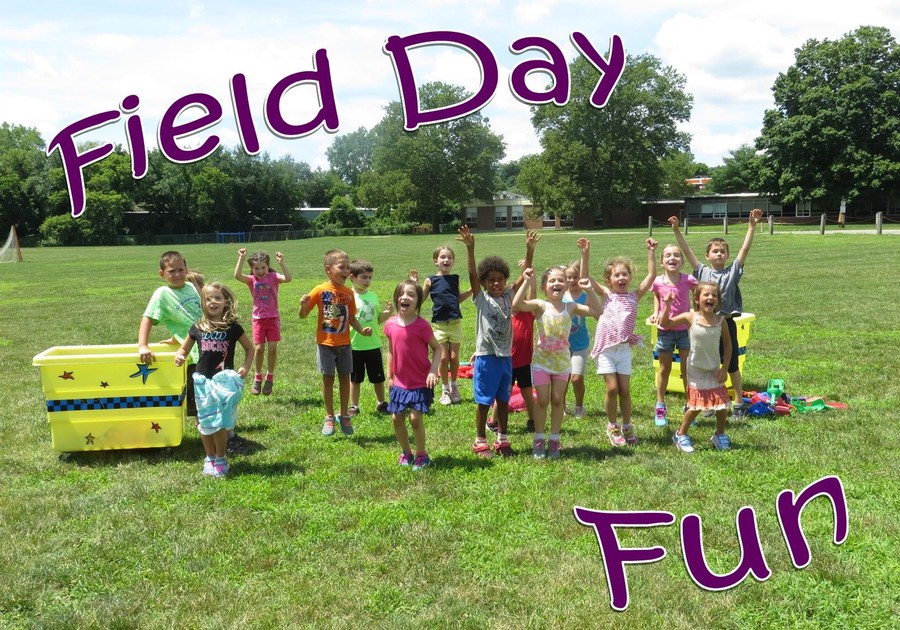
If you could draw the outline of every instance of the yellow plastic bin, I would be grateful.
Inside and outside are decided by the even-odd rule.
[[[751,313],[744,313],[734,319],[737,330],[738,342],[738,363],[739,371],[743,376],[743,367],[747,351],[747,347],[750,337],[752,323],[757,318]],[[673,362],[666,391],[684,393],[684,386],[681,374],[681,361],[677,349],[673,354]],[[658,377],[660,369],[658,353],[655,349],[658,330],[656,324],[651,324],[648,319],[647,324],[651,329],[651,341],[650,346],[653,350],[653,361],[655,373]],[[733,391],[730,376],[726,379],[726,386]]]
[[[185,392],[186,366],[175,367],[174,355],[179,346],[172,344],[153,344],[149,347],[157,359],[151,366],[140,362],[137,345],[58,346],[50,348],[33,357],[33,365],[39,368],[51,433],[51,445],[56,452],[64,452],[176,446],[182,442],[185,411]]]

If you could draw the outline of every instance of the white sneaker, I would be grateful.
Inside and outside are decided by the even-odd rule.
[[[673,436],[673,441],[677,448],[683,452],[688,453],[693,453],[694,449],[691,442],[689,436],[676,432]]]
[[[572,416],[576,418],[581,418],[585,416],[585,410],[583,406],[576,406],[574,409]]]
[[[711,438],[711,442],[716,450],[723,451],[730,449],[730,440],[728,436],[724,434],[714,434]]]
[[[443,388],[442,393],[438,402],[442,405],[448,405],[452,404],[452,401],[450,393],[449,388]]]

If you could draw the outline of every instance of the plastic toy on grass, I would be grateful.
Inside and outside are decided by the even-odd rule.
[[[182,442],[185,411],[185,366],[175,367],[174,356],[180,346],[173,344],[151,344],[150,348],[157,360],[151,365],[140,362],[137,345],[127,345],[59,346],[50,348],[33,357],[33,365],[39,368],[51,433],[51,447],[58,452],[65,452],[176,446]]]

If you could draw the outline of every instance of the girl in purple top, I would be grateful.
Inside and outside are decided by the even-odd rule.
[[[278,288],[280,284],[290,282],[292,277],[283,260],[283,254],[277,251],[275,256],[282,269],[282,273],[275,273],[270,266],[270,257],[263,251],[254,252],[247,260],[253,275],[248,276],[243,274],[242,270],[247,250],[241,247],[234,273],[235,279],[248,285],[253,299],[252,320],[252,334],[255,351],[255,376],[251,391],[253,395],[263,394],[268,395],[272,393],[274,374],[277,356],[277,346],[280,339],[280,318],[278,306]],[[264,354],[268,357],[268,367],[264,384],[262,371]],[[268,353],[263,352],[268,344]]]
[[[419,315],[423,294],[422,287],[412,280],[404,280],[395,287],[393,299],[396,315],[385,323],[384,332],[389,344],[386,363],[388,367],[387,382],[389,389],[388,412],[392,414],[395,435],[401,447],[399,466],[412,466],[412,471],[418,471],[430,465],[431,461],[426,451],[423,419],[434,399],[433,387],[438,383],[442,354],[442,347],[435,337],[431,324]],[[416,447],[415,458],[412,453],[406,423],[407,409]],[[428,356],[429,347],[433,353],[430,362]]]
[[[695,277],[681,272],[684,261],[683,251],[676,245],[667,245],[661,253],[661,262],[664,273],[655,278],[651,290],[654,295],[654,310],[650,322],[657,324],[662,305],[670,294],[673,296],[670,306],[670,316],[674,317],[690,310],[692,293],[698,282]],[[667,422],[667,409],[665,401],[665,395],[672,366],[674,349],[678,349],[681,372],[685,392],[687,392],[687,368],[690,349],[690,341],[687,324],[680,324],[667,329],[658,324],[656,351],[659,361],[659,372],[657,376],[657,400],[655,412],[655,426],[665,426]]]
[[[631,347],[641,342],[641,337],[634,333],[639,301],[650,288],[656,274],[655,252],[658,242],[648,237],[645,242],[648,252],[648,273],[635,291],[629,291],[634,271],[631,262],[626,258],[616,258],[607,262],[604,274],[606,286],[595,283],[595,290],[604,294],[604,309],[596,328],[594,345],[590,355],[597,360],[597,373],[604,378],[606,386],[605,407],[608,419],[607,436],[614,447],[637,444],[631,420],[632,404],[630,389],[630,378],[632,370]],[[622,424],[621,429],[617,421],[617,401],[621,408]]]

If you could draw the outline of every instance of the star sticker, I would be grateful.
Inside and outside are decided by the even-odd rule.
[[[101,381],[101,385],[100,383],[101,388],[105,388],[109,387],[109,383],[104,381]]]
[[[146,384],[148,376],[159,369],[157,368],[150,368],[148,364],[136,364],[138,371],[130,375],[131,379],[132,378],[142,377],[142,384]]]
[[[95,436],[93,436],[90,432],[89,434],[85,436],[86,444],[86,445],[90,444],[94,444]]]
[[[161,426],[157,423],[152,421],[151,426],[151,430],[153,430],[157,433],[161,430]]]
[[[67,371],[63,371],[63,374],[58,376],[60,378],[64,380],[75,380],[72,372]]]

